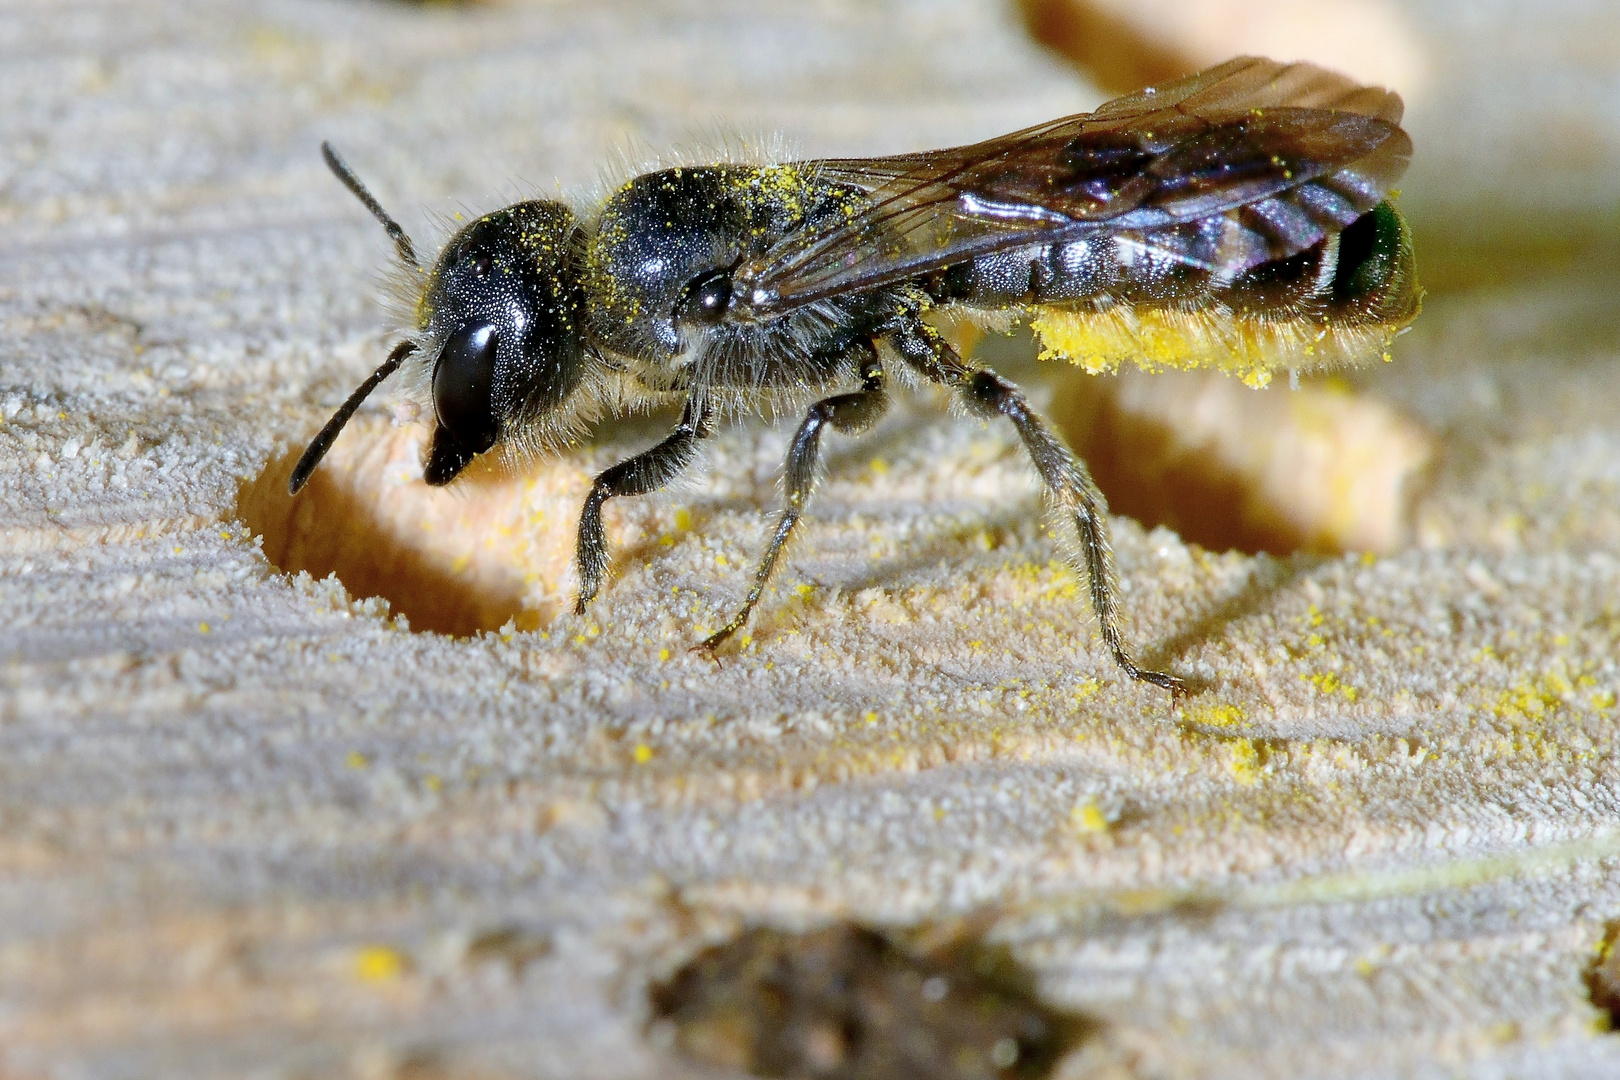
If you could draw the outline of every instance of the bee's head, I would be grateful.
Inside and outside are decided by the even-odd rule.
[[[481,217],[453,235],[429,275],[417,310],[436,422],[423,477],[430,486],[448,483],[472,460],[521,426],[541,422],[563,404],[585,376],[580,265],[584,248],[583,235],[573,213],[560,203],[530,200]]]
[[[291,474],[289,490],[296,494],[365,397],[410,358],[431,398],[436,423],[424,469],[424,481],[436,487],[451,482],[474,457],[515,436],[567,429],[578,411],[562,407],[588,377],[583,324],[583,233],[571,210],[556,201],[525,201],[477,219],[454,234],[427,275],[415,303],[415,331],[348,400],[309,446]],[[402,262],[420,273],[412,242],[327,144],[322,149],[331,170],[371,210],[393,238]]]

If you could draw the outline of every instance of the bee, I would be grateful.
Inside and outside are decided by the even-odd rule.
[[[447,485],[476,457],[501,446],[527,451],[564,444],[624,405],[679,404],[682,416],[667,438],[595,476],[577,525],[578,613],[599,593],[609,561],[602,509],[610,498],[650,494],[674,481],[720,422],[765,403],[800,403],[806,410],[785,455],[785,501],[741,606],[695,649],[711,656],[749,619],[809,503],[824,432],[861,433],[886,409],[890,368],[954,390],[969,413],[1012,423],[1073,546],[1106,647],[1125,675],[1182,694],[1181,679],[1137,663],[1123,630],[1105,500],[1080,460],[1010,380],[959,355],[929,318],[930,312],[994,324],[1029,321],[1044,353],[1104,371],[1130,360],[1148,368],[1215,366],[1259,386],[1275,371],[1302,371],[1388,357],[1388,343],[1417,316],[1420,302],[1409,230],[1388,199],[1412,152],[1398,95],[1310,66],[1241,57],[1167,85],[1142,90],[1083,113],[968,146],[895,156],[669,168],[633,177],[592,210],[541,199],[519,202],[460,227],[430,267],[419,263],[413,243],[327,143],[326,164],[385,227],[406,270],[412,310],[403,338],[310,443],[289,478],[296,495],[365,397],[401,368],[435,418],[424,467],[426,484]]]

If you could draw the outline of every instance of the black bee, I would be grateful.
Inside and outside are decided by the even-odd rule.
[[[720,419],[768,400],[812,401],[786,455],[786,504],[739,611],[696,648],[711,654],[747,621],[809,501],[823,430],[859,433],[885,409],[889,364],[957,390],[971,413],[1012,421],[1056,507],[1078,532],[1078,557],[1106,645],[1127,675],[1181,693],[1182,681],[1136,663],[1121,630],[1104,498],[1079,460],[1006,378],[960,357],[924,316],[935,309],[1006,324],[1009,315],[1030,321],[1048,354],[1103,370],[1129,359],[1145,366],[1215,366],[1262,384],[1273,370],[1305,370],[1377,357],[1419,311],[1409,231],[1385,197],[1411,155],[1398,96],[1306,65],[1243,57],[1166,86],[1142,90],[1085,113],[965,147],[880,158],[672,168],[635,177],[588,213],[548,199],[520,202],[466,224],[424,271],[409,239],[329,147],[327,164],[386,227],[412,276],[413,318],[403,340],[309,445],[289,480],[296,494],[366,395],[402,366],[431,400],[436,422],[423,474],[430,485],[449,484],[473,458],[503,444],[529,449],[566,441],[596,421],[609,402],[680,400],[682,420],[662,442],[596,476],[578,523],[579,612],[598,593],[608,561],[601,507],[610,497],[649,494],[672,481]]]

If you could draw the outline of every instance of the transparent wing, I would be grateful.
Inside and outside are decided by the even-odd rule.
[[[807,226],[737,269],[738,294],[763,314],[787,309],[829,296],[911,278],[989,253],[1035,243],[1063,242],[1099,228],[1131,233],[1133,241],[1190,263],[1234,273],[1305,249],[1375,206],[1406,167],[1412,144],[1400,127],[1400,97],[1309,65],[1241,57],[1166,86],[1139,91],[1084,113],[965,147],[875,159],[833,159],[809,163],[822,179],[849,193],[844,212],[831,214],[830,223]]]

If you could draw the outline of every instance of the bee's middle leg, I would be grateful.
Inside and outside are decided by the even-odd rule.
[[[706,405],[689,399],[679,425],[665,439],[651,448],[604,471],[596,477],[582,509],[578,526],[576,553],[579,575],[579,589],[574,608],[575,614],[582,614],[599,589],[608,565],[608,547],[600,510],[607,499],[618,496],[636,496],[650,493],[667,485],[690,463],[698,442],[710,433],[710,413]]]
[[[829,425],[842,433],[855,434],[867,429],[887,407],[884,372],[875,347],[869,340],[862,345],[866,353],[861,363],[862,389],[826,398],[812,405],[794,436],[786,460],[784,471],[787,504],[779,519],[767,549],[755,573],[754,582],[741,607],[729,622],[693,649],[710,655],[742,627],[763,593],[807,504],[813,487],[821,433]]]

